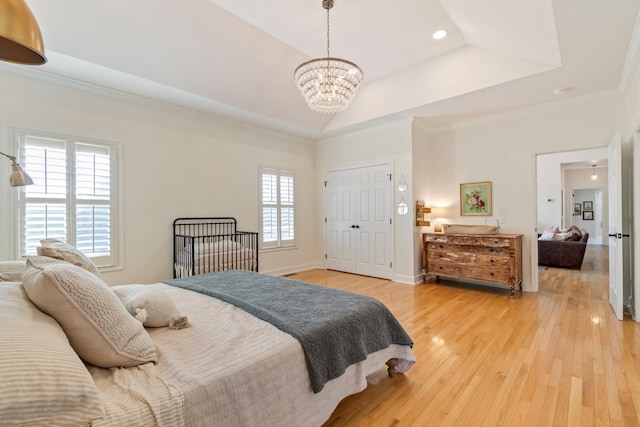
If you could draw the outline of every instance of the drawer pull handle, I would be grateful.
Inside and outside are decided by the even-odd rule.
[[[441,270],[444,268],[441,266],[439,266],[439,269]]]
[[[490,258],[490,262],[493,263],[496,261],[492,258],[491,260]]]
[[[441,248],[443,248],[443,245],[441,244],[438,246]]]
[[[490,272],[490,276],[494,276],[494,273],[492,272]]]

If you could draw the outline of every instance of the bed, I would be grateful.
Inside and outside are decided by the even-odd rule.
[[[330,374],[320,383],[313,383],[308,361],[308,347],[276,323],[272,324],[260,318],[263,314],[249,314],[242,306],[243,292],[250,293],[257,287],[294,287],[294,292],[283,297],[286,304],[304,312],[318,304],[318,296],[346,297],[345,306],[325,314],[334,319],[341,317],[345,323],[364,327],[362,335],[388,335],[388,331],[372,331],[370,317],[357,313],[361,304],[371,307],[380,304],[367,297],[253,272],[228,271],[146,285],[128,285],[166,296],[173,305],[171,315],[180,314],[188,319],[188,327],[180,329],[165,327],[144,328],[117,295],[119,286],[109,287],[92,273],[67,261],[39,256],[11,266],[0,263],[0,280],[4,270],[21,271],[22,281],[0,281],[0,317],[4,326],[0,331],[0,376],[3,380],[0,390],[0,425],[185,426],[319,426],[328,419],[341,400],[367,387],[367,376],[380,373],[389,361],[397,372],[406,372],[415,362],[410,339],[398,324],[389,328],[394,343],[373,350],[365,348],[364,358]],[[60,297],[68,298],[78,293],[73,303],[82,315],[112,304],[106,314],[93,314],[89,327],[103,326],[102,335],[89,339],[85,330],[78,339],[76,328],[84,320],[76,318],[70,324],[67,310],[57,314],[48,304]],[[107,350],[82,347],[113,333],[114,326],[118,328]],[[305,308],[290,298],[302,293],[310,297]],[[211,292],[228,293],[228,301],[210,296]],[[241,289],[239,293],[227,292],[224,283]],[[104,366],[115,362],[103,358],[113,358],[126,367]],[[345,347],[364,347],[350,338]],[[207,283],[218,281],[223,288],[211,288]],[[110,354],[114,343],[121,345]],[[398,321],[389,313],[391,324]]]
[[[185,277],[213,272],[240,269],[258,272],[258,233],[237,230],[237,220],[232,217],[211,217],[209,218],[178,218],[173,222],[174,268],[174,278]]]

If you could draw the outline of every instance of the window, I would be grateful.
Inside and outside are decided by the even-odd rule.
[[[281,170],[263,167],[260,174],[261,180],[260,190],[261,224],[261,248],[270,248],[290,247],[295,245],[295,218],[294,195],[294,175],[292,171]]]
[[[44,238],[55,238],[75,246],[99,266],[116,266],[115,241],[116,183],[116,145],[102,142],[93,142],[16,132],[16,137],[19,147],[21,165],[34,181],[34,185],[24,187],[20,197],[20,252],[23,256],[36,254],[36,248]]]

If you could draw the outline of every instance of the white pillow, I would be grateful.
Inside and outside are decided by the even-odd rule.
[[[130,316],[117,297],[106,284],[94,275],[79,267],[68,263],[45,257],[29,257],[23,277],[23,285],[30,299],[44,312],[52,316],[59,322],[69,339],[71,345],[82,359],[91,364],[101,367],[129,367],[152,361],[157,361],[155,347],[150,337],[141,324]]]
[[[7,284],[0,287],[0,377],[2,384],[0,388],[0,424],[38,426],[48,425],[67,426],[89,425],[95,420],[104,415],[101,400],[95,384],[86,367],[72,348],[64,332],[55,320],[41,311],[31,302],[20,284]]]
[[[94,263],[89,258],[76,248],[71,245],[56,239],[49,238],[40,241],[42,246],[36,248],[38,256],[45,256],[65,261],[91,272],[99,278],[101,278],[100,272]]]
[[[19,272],[21,273],[24,269],[26,265],[26,261],[24,260],[20,260],[16,261],[0,261],[0,273],[15,272]]]
[[[188,327],[189,323],[186,317],[181,315],[170,296],[161,290],[149,285],[120,285],[111,287],[111,289],[119,298],[131,315],[132,315],[147,327],[162,327],[169,326],[170,329],[180,329]]]
[[[236,250],[240,248],[240,243],[230,240],[223,240],[216,242],[215,246],[214,246],[216,251],[223,251]]]
[[[547,240],[549,241],[554,240],[554,234],[552,233],[545,233],[547,234],[543,234],[537,239],[540,240]]]
[[[217,252],[224,252],[232,250],[236,250],[241,247],[240,243],[235,241],[226,239],[221,241],[211,242],[194,242],[194,255],[200,255]],[[186,250],[189,251],[189,248]]]

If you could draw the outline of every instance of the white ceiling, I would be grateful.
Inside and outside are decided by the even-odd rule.
[[[431,128],[440,128],[508,110],[557,100],[554,89],[568,87],[562,99],[619,89],[640,6],[640,0],[616,0],[614,6],[603,0],[336,0],[331,13],[331,55],[351,60],[364,69],[365,81],[350,107],[338,115],[324,115],[309,110],[293,81],[293,70],[307,59],[326,56],[326,13],[319,0],[55,0],[27,0],[41,27],[49,63],[38,68],[2,64],[3,69],[94,85],[215,113],[313,139],[353,131],[372,124],[401,117],[417,117]],[[450,35],[440,42],[431,38],[432,32],[445,28]]]

